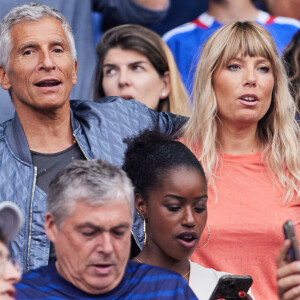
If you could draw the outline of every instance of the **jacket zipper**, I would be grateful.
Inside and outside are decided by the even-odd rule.
[[[76,137],[74,133],[73,134],[74,138],[76,141],[79,147],[86,159],[87,160],[89,161],[90,160],[81,146]]]
[[[29,271],[29,258],[31,242],[31,238],[32,224],[32,211],[33,201],[35,189],[36,183],[37,171],[37,167],[34,166],[34,175],[32,189],[30,204],[29,219],[29,228],[28,241],[27,250],[26,267],[26,271]]]

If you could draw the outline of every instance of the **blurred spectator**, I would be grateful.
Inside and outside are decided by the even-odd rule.
[[[5,202],[0,203],[0,299],[3,300],[10,299],[14,299],[15,291],[14,284],[18,282],[21,277],[21,273],[20,266],[15,260],[10,257],[9,251],[5,245],[13,239],[20,229],[23,224],[23,219],[22,214],[18,206],[13,203],[8,201],[3,201]]]
[[[92,87],[93,71],[96,65],[96,54],[93,34],[92,17],[92,13],[93,9],[101,12],[105,15],[108,14],[116,16],[121,23],[134,21],[135,22],[148,25],[159,20],[165,16],[167,9],[169,0],[124,0],[120,1],[102,0],[38,0],[39,3],[48,5],[58,10],[63,13],[70,24],[74,33],[77,52],[78,66],[78,78],[76,86],[73,87],[70,99],[88,99],[92,100]],[[8,119],[12,118],[14,111],[8,92],[0,89],[0,124]],[[14,7],[25,4],[29,4],[33,0],[1,0],[0,20]]]
[[[300,0],[258,0],[258,3],[260,3],[262,8],[263,9],[273,15],[286,17],[293,18],[300,20]]]
[[[97,46],[97,54],[98,58],[94,91],[94,100],[106,96],[118,96],[125,99],[134,99],[144,103],[148,107],[159,112],[164,111],[169,111],[176,114],[189,115],[189,101],[187,93],[182,82],[171,52],[168,47],[156,33],[142,26],[136,25],[122,25],[108,30],[102,37]]]
[[[188,23],[178,27],[165,34],[163,38],[167,42],[173,54],[184,83],[189,92],[191,90],[196,66],[199,59],[202,45],[210,35],[224,24],[234,21],[255,21],[265,27],[273,37],[278,48],[281,53],[300,27],[300,21],[290,18],[274,17],[263,11],[257,9],[251,0],[208,0],[209,7],[208,11],[202,14],[196,19]]]
[[[286,67],[287,74],[290,80],[291,88],[291,92],[295,100],[295,104],[299,110],[300,98],[300,30],[298,30],[298,31],[294,36],[292,40],[285,50],[283,57],[284,62]]]
[[[159,34],[162,35],[168,31],[176,27],[192,20],[208,9],[208,0],[194,1],[196,0],[170,0],[170,6],[165,17],[160,21],[149,27]]]

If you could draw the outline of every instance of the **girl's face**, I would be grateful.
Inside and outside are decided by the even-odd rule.
[[[102,84],[105,96],[118,96],[125,99],[134,99],[145,104],[149,108],[156,110],[159,104],[160,99],[168,97],[170,90],[170,86],[169,73],[167,72],[162,76],[159,75],[147,57],[140,53],[132,50],[124,50],[120,48],[111,48],[106,55],[103,64],[103,77]]]
[[[207,219],[207,189],[206,182],[197,169],[190,167],[183,167],[177,169],[171,170],[163,181],[160,187],[158,187],[149,192],[149,196],[146,203],[137,208],[140,212],[144,208],[148,222],[146,224],[147,242],[148,246],[159,255],[171,257],[172,259],[179,260],[186,259],[191,256],[199,241],[201,234],[205,227]]]

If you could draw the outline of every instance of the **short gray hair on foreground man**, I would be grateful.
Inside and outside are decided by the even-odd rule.
[[[62,26],[68,40],[72,57],[75,64],[76,58],[76,51],[74,38],[71,27],[65,17],[58,11],[48,6],[35,3],[31,3],[25,5],[16,7],[9,12],[2,20],[0,24],[0,64],[7,72],[9,68],[9,59],[10,53],[12,49],[12,45],[10,33],[12,26],[20,22],[34,22],[39,20],[45,17],[52,17],[56,19],[62,23]]]
[[[77,202],[83,202],[89,205],[94,206],[102,205],[122,201],[126,199],[129,205],[131,215],[133,218],[134,206],[134,195],[132,183],[123,170],[104,161],[99,159],[89,161],[75,160],[57,174],[51,182],[49,186],[49,190],[47,198],[47,211],[52,214],[58,227],[61,228],[65,218],[72,214],[73,210]]]

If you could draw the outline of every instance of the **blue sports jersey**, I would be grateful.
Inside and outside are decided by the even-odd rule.
[[[118,299],[126,299],[130,300],[141,299],[181,300],[186,299],[196,300],[197,298],[194,294],[185,280],[177,273],[161,268],[137,263],[132,261],[128,262],[124,276],[118,286],[111,291],[103,294],[97,295],[88,294],[80,290],[60,276],[53,261],[47,266],[41,267],[25,274],[20,282],[16,286],[17,291],[16,295],[16,299],[54,299],[58,300],[63,299],[103,299],[107,300]]]
[[[163,36],[163,38],[167,43],[173,54],[184,83],[188,91],[192,91],[192,86],[194,75],[199,58],[202,46],[209,36],[223,25],[217,21],[211,16],[206,13],[203,13],[196,19],[190,22],[180,26],[170,31]],[[280,54],[282,54],[284,49],[291,40],[300,27],[300,22],[295,19],[284,17],[275,17],[265,12],[260,10],[256,22],[260,24],[270,33],[274,40]]]

